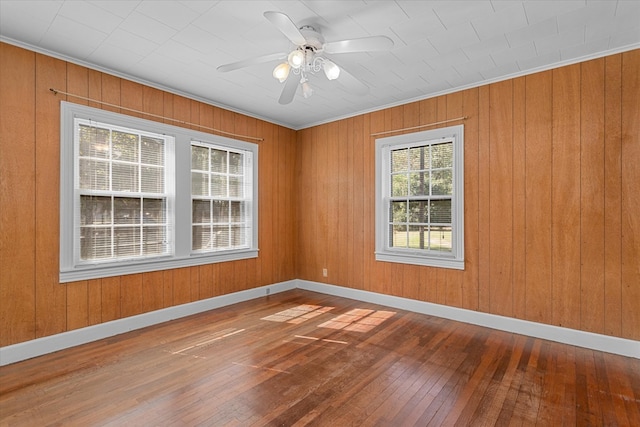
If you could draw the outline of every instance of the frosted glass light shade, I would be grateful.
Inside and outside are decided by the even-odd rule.
[[[273,71],[273,77],[279,80],[281,84],[283,82],[287,79],[290,70],[290,66],[289,64],[285,62],[286,63],[282,63],[275,67]]]
[[[323,69],[326,76],[328,80],[333,80],[338,78],[340,73],[340,69],[336,64],[329,60],[325,59],[323,63]]]
[[[304,53],[300,50],[293,50],[288,56],[288,62],[291,67],[296,68],[296,69],[301,67],[304,63],[305,57]]]

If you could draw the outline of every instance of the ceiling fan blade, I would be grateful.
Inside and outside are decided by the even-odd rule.
[[[264,12],[264,16],[273,24],[291,41],[297,46],[306,45],[306,40],[298,28],[293,22],[286,14],[279,12],[272,11]]]
[[[339,65],[341,71],[337,80],[340,84],[344,86],[346,90],[354,94],[359,95],[365,95],[369,92],[370,88],[360,80],[347,71],[345,68]]]
[[[375,51],[383,51],[391,49],[394,44],[393,40],[385,36],[374,36],[363,38],[344,40],[326,43],[323,47],[324,51],[329,54],[342,53],[364,52]]]
[[[286,58],[288,54],[284,53],[276,53],[250,58],[232,63],[219,66],[217,69],[220,72],[226,72],[231,71],[250,66],[272,61]]]
[[[278,102],[283,105],[288,104],[292,102],[296,92],[298,85],[300,81],[298,75],[291,73],[285,82],[284,87]]]

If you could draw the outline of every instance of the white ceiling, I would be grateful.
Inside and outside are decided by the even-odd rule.
[[[60,58],[292,128],[299,129],[357,114],[582,60],[640,47],[640,0],[530,0],[350,1],[290,0],[254,1],[148,1],[71,0],[19,1],[0,0],[0,40]],[[217,66],[259,55],[289,51],[294,47],[286,37],[262,15],[266,10],[286,13],[297,25],[313,25],[328,42],[383,34],[394,40],[394,47],[388,52],[334,54],[331,58],[371,88],[365,96],[351,94],[335,81],[327,81],[322,72],[310,79],[315,94],[306,100],[299,92],[290,105],[277,103],[283,86],[271,74],[276,61],[226,73],[217,72]]]

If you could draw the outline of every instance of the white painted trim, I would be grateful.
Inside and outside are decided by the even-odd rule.
[[[385,306],[448,319],[519,334],[615,354],[640,359],[640,341],[631,340],[565,328],[426,302],[316,282],[296,279],[172,307],[32,340],[0,348],[0,366],[6,365],[72,347],[106,338],[153,325],[273,294],[295,289],[301,289]]]
[[[631,340],[550,325],[475,311],[393,296],[355,289],[304,280],[297,280],[297,288],[385,306],[477,325],[490,328],[562,343],[625,356],[640,359],[640,341]]]
[[[296,289],[296,281],[292,280],[215,297],[129,317],[28,341],[0,348],[0,366],[6,365],[72,347],[128,332],[161,323],[230,305],[285,291]]]

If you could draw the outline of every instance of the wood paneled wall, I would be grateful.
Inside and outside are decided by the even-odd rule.
[[[296,144],[295,131],[241,115],[0,42],[0,347],[150,311],[250,288],[295,279],[296,273],[294,180],[295,176]],[[58,282],[59,266],[59,169],[60,101],[67,97],[51,94],[50,87],[120,106],[231,132],[265,138],[259,144],[259,258],[255,259],[62,284]],[[86,102],[69,96],[68,101],[101,108],[103,104]],[[117,112],[134,114],[117,108],[108,108]]]
[[[373,291],[631,339],[640,339],[640,54],[638,50],[366,114],[297,132],[0,42],[0,347],[204,298],[296,278]],[[257,259],[62,284],[58,284],[59,220],[59,101],[65,97],[50,94],[51,87],[117,105],[228,131],[260,137],[259,201],[260,255]],[[465,271],[376,262],[374,258],[374,140],[371,133],[430,123],[465,115]],[[100,109],[103,104],[87,103]]]
[[[640,50],[636,50],[379,111],[299,131],[297,156],[298,230],[298,277],[304,279],[378,292],[597,333],[638,340],[640,332]],[[430,123],[465,116],[465,271],[451,270],[378,262],[374,259],[374,186],[375,158],[373,133]],[[322,268],[328,269],[328,277],[323,277]]]

